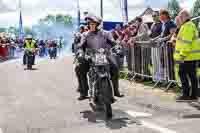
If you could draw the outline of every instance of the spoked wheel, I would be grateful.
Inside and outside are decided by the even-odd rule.
[[[32,69],[33,59],[33,57],[32,56],[28,56],[27,61],[27,69],[30,70]]]
[[[105,115],[106,120],[108,120],[112,119],[113,114],[112,113],[112,105],[111,107],[112,101],[112,97],[113,99],[112,95],[113,91],[112,93],[112,88],[110,84],[109,79],[106,78],[101,80],[101,85],[99,86],[101,86],[100,90],[101,88],[102,97],[103,101],[102,99],[104,107]]]

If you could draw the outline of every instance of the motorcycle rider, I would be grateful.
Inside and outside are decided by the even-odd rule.
[[[79,32],[75,33],[74,37],[74,41],[72,45],[72,52],[75,53],[77,52],[77,45],[80,43],[82,34],[85,32],[85,26],[84,25],[80,25],[79,30]]]
[[[51,40],[48,42],[49,52],[50,59],[54,58],[55,59],[57,55],[57,44],[55,40]],[[53,50],[50,49],[53,48]]]
[[[25,41],[24,46],[25,49],[32,49],[37,50],[38,47],[36,42],[31,35],[28,35]],[[25,66],[27,62],[26,61],[27,56],[26,53],[25,51],[23,58],[23,63]],[[33,62],[33,66],[35,63],[35,55],[34,53]]]
[[[102,29],[98,29],[102,21],[101,18],[100,18],[96,16],[91,16],[87,17],[87,22],[89,26],[89,31],[83,34],[81,40],[81,41],[78,46],[78,48],[81,48],[84,52],[86,48],[87,49],[97,49],[95,50],[102,48],[110,49],[112,47],[116,45],[116,41],[113,38],[111,33],[107,32]],[[117,62],[115,57],[111,55],[110,55],[108,59],[111,65],[109,66],[111,67],[110,70],[111,78],[113,85],[114,91],[114,95],[118,97],[122,97],[124,96],[120,94],[119,89],[119,70]],[[89,63],[86,61],[84,61],[84,62],[81,67],[80,67],[76,69],[83,82],[82,83],[84,84],[81,84],[81,95],[79,98],[79,100],[83,100],[87,98],[88,85],[87,78],[87,73],[89,70]]]
[[[82,34],[87,31],[85,31],[85,26],[84,25],[80,25],[79,28],[79,32],[75,33],[74,37],[74,41],[72,45],[72,52],[76,54],[75,55],[77,54],[77,45],[80,43]],[[78,73],[79,67],[83,66],[81,65],[85,66],[84,65],[80,63],[78,67],[77,65],[75,69],[76,73],[78,82],[78,86],[77,90],[79,93],[81,89],[80,88],[81,84],[80,86],[81,82],[81,76],[79,76],[79,71]]]
[[[39,55],[40,57],[44,57],[45,55],[46,47],[45,49],[45,44],[44,40],[40,40],[38,44],[40,48],[40,52]]]

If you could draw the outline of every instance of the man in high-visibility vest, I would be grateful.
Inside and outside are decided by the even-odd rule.
[[[199,59],[200,61],[200,40],[199,40],[197,27],[195,25],[191,20],[191,17],[188,11],[184,10],[182,10],[179,14],[180,18],[182,22],[182,25],[179,32],[177,36],[176,45],[176,47],[174,57],[177,62],[179,62],[179,74],[182,86],[183,94],[183,95],[177,98],[177,101],[188,100],[198,100],[198,85],[196,68],[196,63]],[[192,92],[190,95],[190,91],[189,80],[191,83],[192,88]]]
[[[27,49],[35,49],[35,51],[38,47],[36,42],[32,37],[31,35],[28,35],[24,43],[24,48]],[[26,65],[26,53],[24,53],[23,60],[23,64]],[[35,55],[33,58],[33,64],[35,64]]]

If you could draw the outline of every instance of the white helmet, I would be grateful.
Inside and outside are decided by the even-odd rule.
[[[92,15],[93,16],[88,16],[87,19],[89,23],[92,22],[94,22],[98,24],[99,26],[101,24],[102,20],[100,17]]]
[[[27,38],[28,39],[32,39],[33,38],[32,35],[27,35],[26,39]]]

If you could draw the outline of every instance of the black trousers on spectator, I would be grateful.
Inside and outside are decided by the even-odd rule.
[[[151,49],[149,48],[141,48],[142,52],[142,57],[141,55],[142,61],[142,74],[150,76],[151,74],[150,70],[151,58]]]
[[[183,94],[183,96],[187,96],[196,97],[198,96],[198,83],[197,79],[196,66],[196,61],[186,61],[184,62],[179,64],[179,74],[182,86]],[[191,82],[192,90],[191,96],[190,94],[190,90],[189,81]]]
[[[169,46],[167,49],[168,50],[167,55],[168,53],[168,60],[167,58],[168,62],[168,75],[170,80],[175,80],[175,62],[173,57],[174,53],[174,48]]]
[[[142,69],[141,63],[142,65],[141,54],[142,54],[141,51],[141,47],[139,46],[134,46],[134,68],[136,73],[141,73],[142,72],[141,67]]]
[[[89,88],[88,84],[87,73],[89,70],[89,64],[85,59],[85,61],[81,63],[75,67],[76,77],[77,75],[78,83],[81,97],[82,96],[88,96],[88,92]]]

